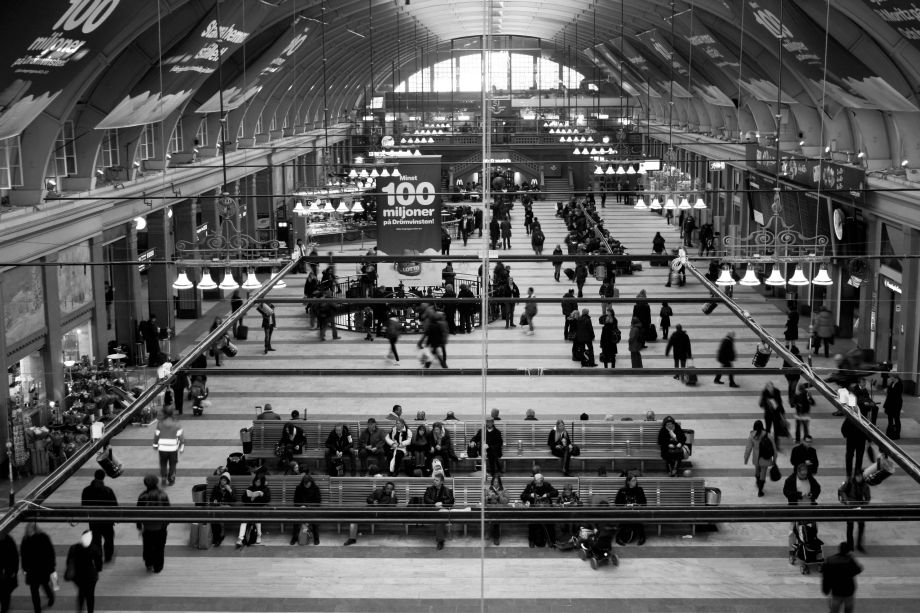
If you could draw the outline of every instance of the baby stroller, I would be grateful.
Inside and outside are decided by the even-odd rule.
[[[794,522],[789,538],[789,562],[794,565],[799,564],[801,574],[809,574],[814,566],[820,569],[825,560],[823,552],[823,542],[818,536],[817,526],[815,522],[807,521]]]
[[[594,530],[582,528],[578,537],[572,537],[579,539],[578,554],[581,559],[590,562],[592,569],[597,570],[602,566],[609,564],[613,566],[618,566],[619,562],[618,556],[612,552],[613,546],[614,531],[612,527],[604,526]]]

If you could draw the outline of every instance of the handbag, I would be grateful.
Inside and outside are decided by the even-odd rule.
[[[691,456],[692,452],[691,448],[687,445],[686,444],[681,447],[683,448],[682,449],[683,459],[687,459]]]
[[[64,577],[65,581],[74,581],[76,577],[76,563],[73,557],[69,556],[66,565]]]
[[[769,476],[770,480],[774,482],[779,481],[782,477],[781,471],[775,463],[770,466],[769,472]]]

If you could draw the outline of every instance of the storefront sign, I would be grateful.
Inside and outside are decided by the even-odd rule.
[[[138,262],[140,262],[138,268],[140,272],[144,272],[150,268],[150,261],[152,261],[155,255],[155,249],[150,249],[138,255]]]
[[[801,155],[780,151],[780,176],[785,181],[813,189],[818,189],[838,198],[844,198],[859,204],[865,204],[866,175],[863,169],[826,160],[807,158]],[[761,146],[755,143],[747,143],[746,148],[746,158],[755,168],[771,175],[776,175],[776,149]]]
[[[400,163],[400,177],[382,177],[377,179],[377,244],[380,255],[411,255],[415,254],[434,255],[441,253],[441,217],[442,201],[436,185],[440,185],[441,156],[418,156]],[[441,266],[435,263],[401,262],[393,264],[381,264],[378,268],[378,277],[383,286],[396,286],[401,282],[414,286],[439,285],[441,281]]]

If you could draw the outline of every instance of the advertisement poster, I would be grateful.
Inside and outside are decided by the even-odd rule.
[[[399,177],[378,178],[376,183],[377,199],[377,244],[379,255],[439,255],[441,248],[441,221],[442,199],[439,190],[441,171],[441,156],[398,157]],[[392,287],[398,286],[401,282],[407,287],[441,285],[441,263],[400,262],[396,263],[382,263],[377,267],[380,285]]]
[[[865,171],[855,166],[829,161],[823,161],[787,152],[780,152],[781,175],[788,181],[814,189],[818,189],[835,197],[847,199],[860,204],[865,202],[865,192],[867,188]],[[776,174],[776,153],[773,149],[750,143],[746,145],[746,157],[757,169],[770,174]]]
[[[19,134],[71,84],[71,80],[98,61],[106,45],[140,20],[156,17],[156,3],[131,3],[120,0],[45,0],[38,2],[23,0],[3,0],[2,43],[0,47],[0,140]]]

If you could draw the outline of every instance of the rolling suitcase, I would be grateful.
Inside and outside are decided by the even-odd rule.
[[[718,302],[707,302],[702,307],[702,312],[707,315],[712,313],[718,305]]]
[[[238,353],[238,348],[233,344],[229,342],[221,348],[223,352],[227,357],[235,357]]]
[[[189,545],[194,548],[199,549],[209,549],[212,544],[212,536],[211,525],[208,523],[192,523],[190,526],[190,530]]]
[[[236,327],[235,338],[238,340],[248,340],[249,327],[246,325],[241,323]]]

